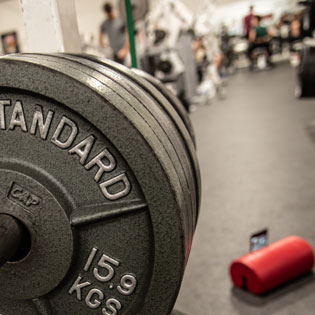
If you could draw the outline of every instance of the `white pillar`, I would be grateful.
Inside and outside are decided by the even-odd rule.
[[[26,32],[27,40],[27,52],[47,53],[54,52],[80,52],[81,48],[80,39],[74,2],[74,0],[20,0]]]

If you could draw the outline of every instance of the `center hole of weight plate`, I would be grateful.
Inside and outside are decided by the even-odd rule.
[[[32,244],[31,237],[30,233],[27,227],[20,221],[19,222],[20,228],[22,233],[21,238],[21,240],[16,252],[15,253],[8,261],[9,262],[18,262],[22,260],[29,254],[31,247]]]

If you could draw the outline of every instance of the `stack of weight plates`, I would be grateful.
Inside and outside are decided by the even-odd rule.
[[[315,65],[315,47],[305,47],[300,54],[301,57],[300,64],[297,69],[298,80],[297,85],[295,92],[296,96],[300,98],[309,97],[315,97],[315,90],[314,86],[315,82],[315,73],[314,69]]]
[[[193,130],[187,115],[176,98],[157,81],[138,71],[134,71],[110,61],[92,56],[58,54],[54,55],[20,54],[0,57],[0,166],[1,180],[0,185],[1,213],[9,214],[18,220],[25,229],[24,241],[15,255],[0,268],[0,314],[11,315],[55,314],[68,315],[92,314],[115,315],[164,315],[171,313],[178,293],[191,247],[200,204],[200,174],[195,150]]]

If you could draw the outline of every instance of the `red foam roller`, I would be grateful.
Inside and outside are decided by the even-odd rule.
[[[235,286],[245,288],[252,293],[257,294],[262,294],[292,279],[311,271],[314,265],[314,253],[312,248],[306,241],[299,237],[294,236],[290,236],[261,249],[248,254],[233,261],[230,267],[230,272],[231,278]]]

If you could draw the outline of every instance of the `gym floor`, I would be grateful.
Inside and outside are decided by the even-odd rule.
[[[255,73],[245,72],[239,73],[229,78],[227,97],[223,100],[216,100],[211,105],[201,107],[191,115],[197,137],[197,146],[203,182],[202,208],[190,258],[176,308],[188,315],[306,315],[314,314],[315,304],[315,276],[311,274],[297,280],[263,297],[256,297],[232,287],[229,277],[229,265],[232,260],[248,252],[250,234],[267,227],[272,242],[290,235],[303,236],[315,249],[315,145],[308,133],[307,126],[315,120],[315,99],[297,100],[294,96],[296,73],[288,64],[281,64],[272,70]]]

